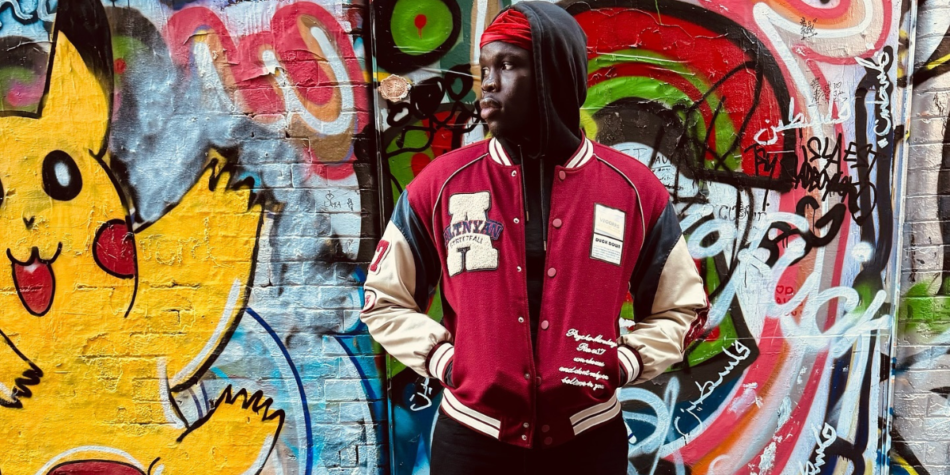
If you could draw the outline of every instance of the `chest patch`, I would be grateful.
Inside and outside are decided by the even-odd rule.
[[[594,217],[594,226],[590,257],[619,266],[622,258],[625,226],[625,212],[599,204],[595,204]]]
[[[449,199],[448,211],[451,217],[451,223],[443,230],[443,238],[448,249],[447,266],[450,276],[454,276],[464,271],[493,270],[498,268],[498,252],[491,243],[499,238],[503,230],[502,223],[488,219],[487,213],[491,206],[491,197],[488,191],[474,193],[452,195]]]

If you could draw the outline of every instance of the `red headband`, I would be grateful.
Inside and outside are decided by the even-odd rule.
[[[500,41],[531,51],[531,33],[529,21],[524,14],[516,10],[509,8],[496,17],[490,26],[483,32],[481,37],[480,48],[491,42]]]

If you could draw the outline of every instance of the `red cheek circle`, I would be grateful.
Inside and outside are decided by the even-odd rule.
[[[104,223],[97,232],[93,246],[95,262],[109,274],[122,278],[131,278],[135,276],[136,270],[136,253],[133,233],[129,231],[127,223],[122,220],[115,220]]]

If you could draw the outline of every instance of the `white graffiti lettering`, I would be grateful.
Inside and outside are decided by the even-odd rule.
[[[826,116],[819,115],[816,119],[807,122],[804,113],[795,113],[795,100],[793,96],[789,101],[788,124],[780,119],[777,125],[759,130],[753,137],[756,142],[760,145],[769,145],[774,144],[778,141],[779,133],[789,130],[810,128],[822,125],[829,125],[840,124],[849,121],[852,117],[852,111],[846,95],[843,95],[836,99],[838,113],[838,117],[833,117],[832,108],[829,108],[829,114]],[[763,138],[763,134],[769,132],[768,138]]]
[[[891,131],[892,125],[890,114],[890,102],[888,90],[891,84],[888,75],[888,70],[890,66],[890,56],[886,51],[878,52],[876,60],[871,60],[863,58],[855,58],[856,62],[860,65],[870,70],[878,72],[877,79],[879,83],[877,90],[877,100],[868,101],[872,104],[879,105],[881,109],[881,115],[880,119],[875,119],[875,134],[880,137],[884,137]],[[888,143],[886,137],[878,140],[878,147],[885,147]]]
[[[420,390],[413,393],[410,399],[410,410],[415,411],[420,411],[431,406],[432,402],[431,397],[432,389],[429,385],[431,379],[426,378]],[[413,401],[420,397],[423,401],[420,405]]]
[[[730,362],[723,370],[718,373],[718,378],[713,381],[708,381],[702,384],[695,383],[699,389],[701,395],[684,411],[696,419],[702,427],[703,421],[692,411],[701,410],[699,406],[724,382],[724,378],[733,372],[737,365],[751,355],[751,351],[748,347],[737,340],[731,345],[737,350],[735,354],[729,351],[729,347],[723,349],[723,352],[730,357]],[[679,415],[674,420],[674,425],[679,433],[685,435],[679,428]]]
[[[819,437],[817,428],[812,428],[817,440],[818,445],[815,451],[815,461],[808,460],[804,465],[800,465],[802,474],[807,475],[817,475],[821,472],[821,468],[825,465],[825,451],[837,438],[837,434],[835,428],[826,422],[823,427]]]
[[[891,319],[878,314],[885,301],[886,291],[878,290],[866,306],[859,306],[862,298],[854,288],[843,286],[820,289],[820,273],[809,274],[795,294],[783,296],[781,304],[775,297],[779,282],[790,266],[805,256],[806,246],[800,235],[789,238],[784,253],[771,268],[766,262],[768,251],[760,247],[773,223],[781,223],[804,232],[810,228],[809,220],[799,215],[785,212],[768,213],[767,219],[755,223],[747,246],[739,252],[732,277],[710,308],[708,326],[716,326],[721,322],[735,299],[748,321],[761,321],[767,318],[779,318],[784,335],[810,351],[820,351],[830,348],[833,358],[843,355],[861,335],[888,328]],[[689,236],[688,249],[695,260],[716,256],[728,247],[739,246],[734,225],[727,221],[714,219],[700,226]],[[818,325],[818,310],[835,299],[839,300],[839,307],[844,313],[831,327],[823,330]],[[703,242],[707,237],[714,238],[713,243]],[[733,232],[720,232],[731,226]],[[797,312],[801,313],[800,318],[790,317]]]

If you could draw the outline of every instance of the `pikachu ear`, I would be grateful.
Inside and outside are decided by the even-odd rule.
[[[48,70],[48,83],[39,111],[42,120],[49,124],[51,130],[67,131],[74,137],[81,138],[86,146],[97,156],[102,156],[105,151],[112,106],[113,74],[111,37],[104,9],[99,0],[61,0],[59,4],[53,32],[53,43]]]

